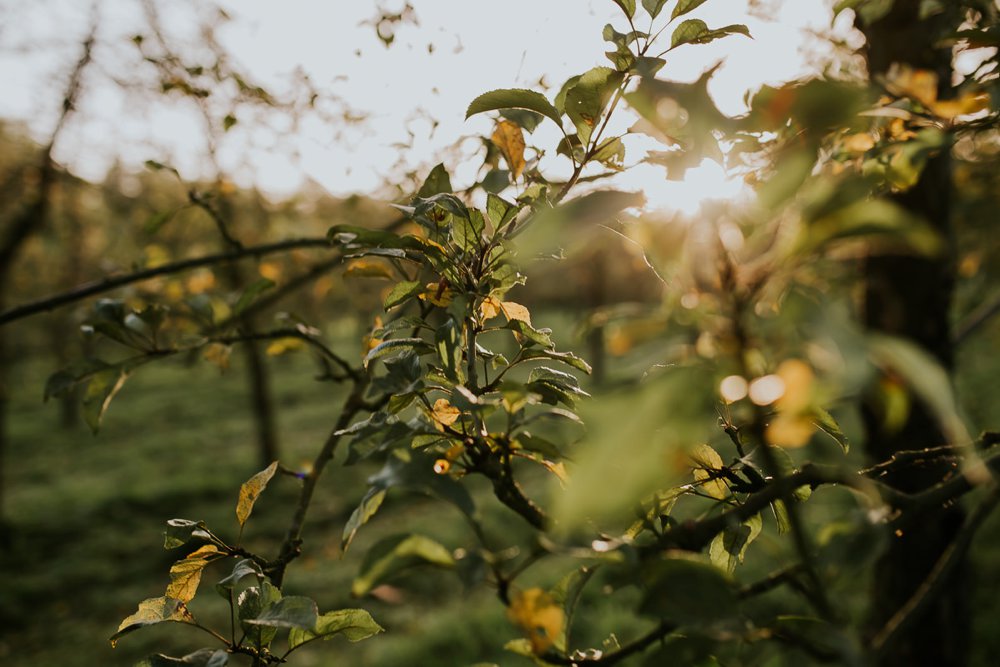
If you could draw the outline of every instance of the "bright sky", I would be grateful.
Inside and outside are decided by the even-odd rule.
[[[626,31],[619,11],[611,0],[506,0],[502,3],[479,0],[411,0],[420,25],[402,25],[391,48],[384,48],[371,25],[359,25],[375,15],[375,3],[307,0],[223,0],[234,20],[220,32],[225,45],[265,87],[283,88],[294,68],[301,67],[318,86],[344,99],[352,109],[370,115],[365,125],[345,128],[309,121],[295,131],[277,132],[238,126],[226,136],[220,152],[223,165],[243,185],[254,183],[273,195],[289,194],[308,177],[337,195],[377,190],[394,167],[421,167],[464,137],[491,134],[491,121],[483,116],[464,121],[464,108],[482,91],[506,87],[533,87],[544,75],[552,96],[566,78],[606,62],[601,31],[607,21]],[[102,74],[56,154],[59,159],[85,177],[99,178],[115,156],[132,166],[152,158],[176,165],[187,179],[202,176],[201,131],[195,115],[176,106],[137,105],[110,85],[117,49],[129,49],[141,17],[136,0],[102,0],[101,36],[112,44],[103,50]],[[746,16],[747,0],[709,0],[686,18],[703,18],[712,28],[739,22],[748,24],[754,39],[734,36],[710,45],[684,47],[675,51],[659,77],[691,81],[711,63],[725,61],[710,89],[723,112],[741,113],[745,91],[807,73],[815,43],[808,31],[826,32],[830,25],[829,0],[765,0],[764,16]],[[53,78],[68,68],[79,49],[78,36],[62,32],[69,26],[86,29],[90,3],[57,0],[23,3],[18,0],[0,1],[0,116],[26,119],[41,137],[50,128],[61,89]],[[647,189],[656,204],[691,211],[704,197],[733,195],[740,186],[708,162],[680,184],[666,183],[660,167],[639,165],[617,186]],[[159,3],[167,26],[184,32],[187,3]],[[470,159],[452,175],[457,187],[472,180],[477,163]],[[556,130],[543,125],[532,139],[541,146],[555,147]],[[58,46],[39,53],[23,49],[26,44],[55,42]],[[626,164],[635,164],[643,154],[640,149],[627,157]],[[403,6],[400,0],[384,0],[388,10]]]

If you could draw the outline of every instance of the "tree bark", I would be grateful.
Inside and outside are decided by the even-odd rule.
[[[896,202],[930,223],[946,242],[948,251],[934,258],[895,254],[870,257],[864,268],[865,289],[864,320],[868,329],[907,339],[923,348],[950,371],[953,363],[953,346],[949,331],[949,315],[954,281],[951,212],[952,183],[950,155],[945,151],[929,160],[916,186],[895,196]],[[911,530],[894,537],[875,569],[869,618],[872,632],[877,632],[913,595],[960,528],[964,514],[959,507],[935,509]],[[921,20],[916,0],[897,0],[889,14],[873,24],[859,25],[867,38],[866,54],[870,78],[876,82],[896,63],[938,73],[940,98],[948,95],[951,79],[951,51],[934,46],[953,18],[949,12]],[[914,623],[883,651],[878,664],[888,667],[959,666],[967,662],[969,615],[964,566],[953,569],[952,580]],[[912,395],[909,413],[902,427],[888,428],[875,399],[864,408],[868,455],[875,461],[887,460],[896,451],[945,444],[945,437],[930,410]],[[883,481],[907,493],[923,490],[953,472],[946,464],[899,469]]]

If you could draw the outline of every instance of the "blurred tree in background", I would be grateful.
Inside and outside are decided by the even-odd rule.
[[[997,4],[991,0],[842,0],[833,13],[853,19],[865,42],[815,76],[759,88],[739,118],[723,114],[709,91],[718,66],[683,84],[661,74],[665,64],[707,44],[747,38],[747,25],[698,19],[704,0],[612,0],[618,14],[604,29],[605,61],[552,89],[499,88],[475,97],[464,116],[491,118],[488,135],[466,137],[435,166],[391,172],[392,207],[364,196],[332,197],[313,183],[281,200],[238,185],[228,153],[235,132],[291,132],[301,123],[355,124],[362,117],[299,71],[280,92],[266,89],[228,53],[218,33],[232,19],[220,8],[139,3],[140,29],[103,43],[98,11],[67,70],[56,122],[41,146],[16,122],[0,124],[0,498],[5,500],[3,565],[24,573],[0,608],[0,655],[8,664],[128,662],[170,647],[139,664],[325,664],[330,657],[352,664],[730,665],[747,664],[988,664],[994,649],[988,581],[995,581],[996,429],[997,244],[992,239],[997,149]],[[116,163],[100,182],[77,177],[53,158],[88,90],[102,76],[134,103],[186,108],[197,121],[204,165],[195,177],[154,152],[140,172]],[[650,164],[680,183],[707,158],[748,184],[734,200],[707,203],[694,215],[658,211],[615,179]],[[366,28],[388,49],[401,29],[418,25],[420,5],[378,9]],[[46,418],[24,388],[55,365],[43,393],[60,399],[61,418]],[[155,555],[147,525],[172,516],[165,533],[166,555]],[[232,366],[247,374],[241,391],[216,375]],[[83,446],[74,416],[100,435]],[[111,632],[116,654],[96,648]],[[52,560],[70,544],[73,563]],[[169,571],[166,591],[150,573]]]

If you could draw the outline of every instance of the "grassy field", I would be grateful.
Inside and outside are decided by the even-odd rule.
[[[10,545],[0,553],[5,578],[0,599],[0,662],[6,666],[51,665],[67,666],[129,665],[153,651],[166,651],[176,655],[208,645],[207,637],[177,626],[159,627],[132,634],[113,650],[106,639],[142,599],[163,595],[170,563],[178,555],[161,549],[164,520],[175,517],[203,519],[225,536],[235,536],[234,508],[238,486],[258,468],[242,373],[237,367],[223,375],[206,363],[189,367],[176,363],[141,369],[112,405],[101,434],[94,438],[82,424],[66,431],[58,426],[58,405],[40,402],[46,369],[33,365],[20,366],[13,416],[13,441],[7,471],[7,512],[13,531]],[[347,593],[365,547],[383,535],[418,528],[453,548],[472,545],[472,534],[451,507],[410,495],[392,495],[379,517],[344,558],[338,549],[342,527],[362,492],[370,468],[336,466],[324,480],[311,513],[304,557],[289,570],[288,591],[317,597],[322,610],[364,605],[388,630],[387,634],[355,646],[338,639],[301,651],[299,664],[398,667],[418,665],[467,666],[480,660],[505,665],[530,664],[499,648],[517,634],[504,617],[501,607],[485,587],[467,590],[454,573],[423,573],[378,599],[352,600]],[[273,362],[284,461],[289,467],[310,460],[336,417],[340,393],[335,385],[314,382],[311,362],[303,355],[293,355]],[[1000,574],[1000,517],[994,517],[977,540],[974,552],[975,665],[993,665],[1000,641],[993,629]],[[993,354],[993,333],[974,339],[961,356],[960,389],[976,427],[998,427],[998,386],[983,359]],[[259,502],[245,538],[250,548],[277,544],[286,527],[297,492],[297,481],[278,477]],[[633,632],[636,623],[613,601],[602,618],[584,622],[583,633],[605,637],[610,627]],[[207,586],[193,605],[196,615],[224,627],[226,606]],[[522,535],[519,523],[497,512],[490,524],[508,526],[501,537],[514,544]],[[227,574],[219,569],[206,574],[207,585]],[[548,572],[542,567],[527,578],[544,581]]]

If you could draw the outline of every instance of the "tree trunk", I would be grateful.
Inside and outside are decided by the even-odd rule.
[[[898,203],[930,223],[947,242],[949,251],[936,258],[889,254],[870,258],[866,263],[864,319],[868,329],[911,340],[951,370],[954,349],[949,333],[949,315],[954,279],[952,249],[950,157],[946,151],[930,160],[915,187],[895,197]],[[957,507],[934,509],[910,530],[890,538],[892,542],[876,566],[869,618],[873,633],[878,631],[915,593],[962,524],[962,511]],[[916,667],[966,664],[968,616],[964,566],[958,565],[938,598],[925,606],[921,617],[884,649],[879,665]],[[941,97],[947,96],[951,80],[951,54],[948,48],[933,48],[943,27],[951,21],[948,12],[923,20],[919,19],[919,1],[897,0],[891,12],[879,21],[861,27],[867,39],[868,70],[873,81],[887,73],[894,62],[938,73]],[[868,454],[874,461],[884,461],[897,451],[944,444],[946,439],[930,410],[912,396],[910,410],[903,427],[888,428],[874,400],[864,409]],[[925,489],[953,471],[948,465],[901,468],[883,481],[908,493]]]

